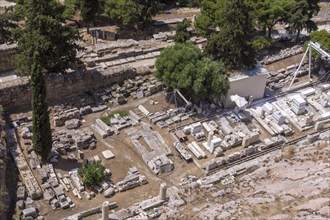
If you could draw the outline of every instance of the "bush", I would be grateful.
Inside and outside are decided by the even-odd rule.
[[[79,176],[80,175],[85,186],[90,187],[102,181],[104,177],[104,174],[105,168],[101,163],[100,161],[93,161],[89,163],[85,163],[78,171]]]
[[[252,41],[252,45],[255,50],[259,51],[267,47],[270,47],[275,41],[274,39],[270,38],[266,38],[262,36],[260,36],[258,37]]]
[[[105,123],[108,125],[112,124],[110,122],[110,120],[111,118],[115,116],[114,115],[118,113],[121,117],[123,117],[128,116],[128,112],[125,110],[120,110],[116,111],[101,117],[100,119]]]
[[[107,116],[103,116],[100,118],[105,124],[110,125],[110,121],[111,117],[110,117],[106,115]]]
[[[184,18],[182,22],[178,23],[176,27],[176,33],[174,37],[174,41],[179,43],[183,43],[190,39],[191,33],[186,29],[191,25],[191,21],[185,18]]]

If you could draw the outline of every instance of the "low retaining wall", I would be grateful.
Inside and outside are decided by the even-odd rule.
[[[47,86],[47,97],[50,104],[60,103],[62,99],[76,96],[86,92],[116,83],[120,83],[129,78],[134,78],[138,74],[144,74],[151,71],[150,69],[138,70],[126,65],[113,68],[109,68],[101,73],[95,69],[77,72],[72,72],[59,75],[56,74],[47,76],[46,80]],[[30,108],[31,96],[29,81],[28,77],[22,77],[15,80],[2,83],[0,83],[0,103],[5,109],[7,111],[11,112],[16,111],[20,108]]]

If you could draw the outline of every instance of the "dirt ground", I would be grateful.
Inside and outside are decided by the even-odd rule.
[[[127,207],[137,202],[156,196],[159,191],[159,186],[162,182],[166,182],[170,186],[176,185],[180,179],[188,175],[202,176],[202,174],[197,166],[193,163],[187,163],[179,157],[178,153],[171,144],[173,141],[170,136],[167,129],[161,129],[152,124],[153,129],[159,131],[168,144],[173,153],[169,157],[175,165],[175,169],[171,172],[160,175],[156,175],[151,172],[140,156],[130,142],[125,133],[125,129],[117,135],[103,139],[97,135],[97,147],[93,150],[84,150],[85,157],[88,158],[98,155],[105,167],[110,169],[112,173],[111,180],[115,183],[122,180],[127,174],[129,168],[133,166],[137,167],[141,174],[146,176],[149,183],[124,192],[116,193],[114,197],[106,199],[101,193],[91,200],[87,200],[82,194],[82,201],[75,197],[71,191],[66,193],[72,200],[76,207],[71,209],[52,211],[50,205],[46,204],[42,199],[34,202],[35,206],[39,209],[41,215],[45,216],[46,219],[60,219],[74,214],[81,211],[101,205],[104,200],[117,202],[118,208],[115,210],[122,208]],[[164,91],[151,97],[145,98],[132,102],[128,102],[128,104],[111,108],[110,112],[121,109],[138,111],[137,106],[142,103],[150,112],[154,112],[169,108],[174,106],[166,103]],[[56,173],[67,174],[72,169],[82,167],[82,161],[75,162],[68,160],[66,156],[62,156],[58,163],[54,165]],[[87,129],[91,130],[90,125],[95,123],[95,119],[100,117],[103,113],[95,113],[83,117],[83,124],[79,129],[83,130]],[[101,154],[105,149],[110,149],[115,155],[115,159],[105,160]],[[150,105],[150,99],[160,103],[156,105]],[[55,130],[67,130],[63,127],[56,127]],[[86,219],[96,219],[94,216]],[[143,121],[148,122],[144,117]],[[34,172],[37,177],[38,175],[36,172]]]
[[[42,214],[48,219],[59,219],[87,209],[99,206],[104,200],[112,201],[116,201],[118,205],[118,209],[129,206],[135,203],[157,195],[159,190],[160,183],[165,182],[170,186],[177,184],[181,178],[191,175],[199,177],[204,175],[194,162],[187,163],[179,157],[179,153],[175,150],[172,144],[173,140],[169,133],[169,129],[185,125],[201,118],[193,118],[176,125],[172,125],[165,129],[161,129],[154,125],[151,126],[154,130],[158,131],[168,144],[172,151],[172,155],[168,157],[175,163],[175,169],[171,172],[156,176],[149,169],[128,139],[124,129],[118,136],[113,136],[103,139],[97,136],[97,147],[93,150],[84,150],[85,157],[89,158],[98,155],[102,160],[105,166],[111,170],[112,174],[111,180],[115,183],[123,179],[126,175],[129,167],[136,166],[142,175],[146,176],[149,182],[147,185],[140,186],[134,189],[125,192],[117,193],[114,197],[107,199],[102,195],[97,195],[93,200],[87,200],[82,194],[83,200],[77,199],[71,192],[66,193],[73,201],[76,205],[75,208],[64,210],[52,211],[51,206],[47,204],[42,200],[34,202]],[[174,108],[174,106],[169,104],[165,99],[165,94],[162,92],[150,97],[136,100],[129,99],[127,104],[119,106],[110,106],[110,112],[123,109],[127,110],[132,110],[142,116],[136,106],[142,104],[151,112],[161,111],[170,108]],[[55,167],[56,171],[65,174],[73,168],[78,168],[82,165],[82,161],[73,162],[63,157]],[[271,64],[266,67],[269,71],[274,71],[296,63],[300,61],[302,54]],[[78,129],[86,129],[91,130],[90,125],[104,113],[96,113],[84,116],[82,126]],[[105,160],[100,153],[109,148],[114,154],[116,158],[109,160]],[[195,161],[200,166],[204,166],[210,159],[214,158],[214,156],[205,151],[208,157],[205,159]],[[225,156],[242,149],[238,147],[225,152]],[[259,128],[262,132],[261,140],[269,136],[260,126]],[[150,99],[160,103],[156,105],[150,104]],[[198,142],[203,150],[202,144],[204,141]],[[65,128],[54,128],[57,130],[62,130]],[[193,141],[193,137],[189,137],[189,141]],[[149,122],[145,117],[142,121]],[[218,116],[213,119],[218,119]],[[89,219],[93,219],[94,216]]]
[[[195,14],[196,16],[200,14],[200,9],[198,8],[173,8],[169,10],[168,13],[162,13],[157,15],[152,19],[157,20],[173,19],[189,17],[193,17]]]
[[[303,56],[303,54],[299,54],[279,61],[273,63],[265,66],[266,69],[270,72],[276,71],[281,69],[285,69],[288,66],[295,64],[300,63],[301,60]]]

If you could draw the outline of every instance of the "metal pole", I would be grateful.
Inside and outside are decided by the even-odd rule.
[[[297,74],[299,71],[304,60],[306,56],[309,51],[310,49],[311,51],[310,44],[308,44],[308,47],[304,55],[303,56],[303,57],[295,73],[294,74],[294,78],[293,78],[289,87],[288,90],[290,90],[292,86]]]
[[[312,54],[312,50],[310,47],[309,52],[309,71],[308,69],[309,73],[308,78],[309,82],[311,82],[311,64]]]

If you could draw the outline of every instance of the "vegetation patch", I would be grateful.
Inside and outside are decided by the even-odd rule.
[[[85,186],[90,187],[102,181],[104,177],[104,174],[105,168],[100,161],[91,161],[93,162],[85,163],[83,166],[83,167],[78,170],[78,174],[82,177],[82,180]]]
[[[101,117],[100,119],[105,123],[108,125],[112,124],[110,122],[111,118],[113,118],[115,114],[119,114],[122,117],[128,116],[128,111],[124,110],[117,110],[119,111],[115,111],[111,113]]]

